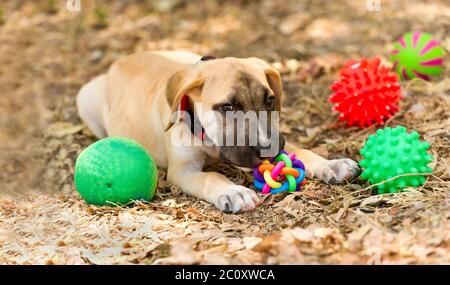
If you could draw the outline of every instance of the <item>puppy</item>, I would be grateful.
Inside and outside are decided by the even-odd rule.
[[[184,192],[212,203],[219,209],[226,212],[240,212],[252,210],[258,205],[259,198],[254,191],[240,185],[236,185],[220,173],[203,171],[204,166],[208,163],[218,160],[241,167],[252,167],[281,150],[294,151],[299,159],[305,164],[307,177],[316,177],[328,183],[338,183],[355,177],[359,170],[357,163],[350,159],[328,160],[310,151],[298,148],[284,141],[283,136],[279,133],[274,115],[279,113],[283,97],[282,84],[279,72],[260,59],[254,58],[220,58],[204,57],[188,52],[154,51],[135,54],[116,61],[106,74],[100,75],[83,86],[77,97],[77,105],[80,118],[97,137],[118,136],[131,138],[143,145],[153,157],[159,167],[167,168],[167,180],[181,187]],[[229,114],[239,113],[245,114],[253,112],[258,119],[263,112],[270,114],[266,118],[266,125],[271,126],[270,132],[264,132],[259,121],[244,120],[238,123],[242,128],[236,128],[236,124],[230,122]],[[256,131],[256,140],[247,134],[252,125]],[[207,112],[210,116],[203,116],[199,113]],[[243,143],[235,143],[239,139],[243,139]]]

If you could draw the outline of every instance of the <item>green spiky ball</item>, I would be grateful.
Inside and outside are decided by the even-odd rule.
[[[376,184],[388,180],[399,175],[421,173],[431,173],[432,169],[427,166],[433,159],[427,152],[430,146],[428,142],[421,142],[419,139],[419,134],[415,131],[407,134],[405,126],[398,126],[394,128],[379,129],[375,134],[370,135],[360,153],[364,158],[360,162],[360,166],[364,169],[361,175],[362,179],[371,181],[369,183]],[[377,186],[378,194],[399,192],[404,188],[410,186],[416,187],[425,183],[425,177],[422,175],[415,175],[411,176],[403,176],[384,183]]]
[[[136,142],[130,139],[114,137],[108,137],[100,140],[91,145],[81,152],[76,161],[74,178],[76,189],[84,200],[89,203],[97,205],[118,204],[124,205],[134,200],[142,200],[149,201],[153,198],[157,184],[157,168],[152,158],[142,146]]]

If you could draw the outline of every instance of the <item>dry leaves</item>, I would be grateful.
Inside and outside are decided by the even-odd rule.
[[[0,196],[0,264],[343,264],[450,263],[449,187],[450,171],[449,62],[443,76],[430,82],[415,80],[401,83],[406,97],[401,103],[401,112],[387,122],[386,126],[404,125],[419,132],[431,145],[433,173],[423,186],[405,193],[373,196],[368,184],[360,180],[342,185],[329,185],[310,179],[301,193],[264,196],[257,211],[240,214],[224,214],[208,203],[183,194],[180,188],[167,182],[165,170],[160,170],[157,195],[151,203],[137,202],[126,207],[96,207],[86,205],[76,193],[73,184],[74,163],[77,155],[96,139],[77,117],[75,97],[81,85],[91,78],[105,71],[114,60],[129,53],[154,49],[179,49],[218,56],[259,57],[268,61],[282,73],[285,94],[281,130],[289,140],[329,158],[348,157],[359,159],[359,149],[373,128],[361,130],[337,124],[327,99],[330,93],[328,87],[346,58],[379,55],[386,57],[386,45],[413,26],[419,30],[430,31],[448,48],[450,41],[443,20],[448,13],[444,1],[416,4],[403,1],[388,3],[382,14],[371,14],[354,1],[315,3],[311,5],[288,1],[283,5],[275,5],[273,1],[210,1],[200,7],[196,1],[108,2],[104,26],[94,11],[102,0],[85,7],[83,14],[69,13],[57,7],[55,14],[40,10],[45,6],[29,1],[22,6],[7,2],[0,4],[6,12],[4,24],[0,24],[0,118]],[[218,164],[207,169],[225,174],[236,183],[251,187],[251,175],[226,164]],[[431,13],[417,21],[415,14],[422,9]]]

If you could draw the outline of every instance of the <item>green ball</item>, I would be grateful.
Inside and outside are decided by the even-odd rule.
[[[437,40],[433,39],[433,35],[426,33],[414,32],[410,32],[403,35],[393,46],[390,57],[393,64],[393,69],[403,81],[417,77],[426,80],[430,80],[432,76],[437,76],[441,74],[444,68],[443,62],[445,53],[444,49]]]
[[[148,153],[141,145],[134,141],[129,139],[116,137],[109,137],[100,140],[94,143],[81,152],[76,161],[74,178],[76,189],[84,200],[89,203],[97,205],[116,204],[124,205],[134,200],[142,200],[149,201],[153,198],[157,184],[157,169],[154,161]]]
[[[410,133],[406,133],[406,128],[402,126],[398,126],[395,128],[378,129],[376,133],[369,136],[360,152],[364,159],[360,162],[360,166],[364,169],[361,175],[361,178],[375,184],[388,180],[399,175],[407,174],[426,173],[431,173],[432,169],[427,166],[434,158],[426,152],[430,146],[428,142],[420,142],[418,133],[414,131]],[[394,193],[408,186],[416,187],[425,183],[425,177],[422,175],[414,175],[410,176],[403,176],[383,183],[377,186],[378,194],[389,193]]]

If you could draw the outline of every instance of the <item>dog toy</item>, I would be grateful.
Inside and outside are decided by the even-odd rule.
[[[109,137],[98,141],[83,150],[76,160],[74,177],[76,189],[84,200],[89,203],[97,205],[116,204],[124,205],[134,200],[141,200],[150,201],[154,195],[157,183],[157,169],[153,160],[144,148],[136,142],[130,139],[114,137]]]
[[[276,194],[285,191],[292,192],[301,190],[301,185],[305,183],[305,169],[304,165],[300,160],[296,159],[295,153],[288,153],[282,150],[278,155],[271,159],[265,161],[257,167],[255,167],[253,172],[254,178],[254,187],[264,194]]]
[[[383,183],[377,186],[379,194],[396,192],[408,186],[412,186],[416,187],[425,183],[425,177],[422,175],[403,176],[390,180],[388,180],[399,175],[410,174],[422,174],[431,173],[432,169],[426,165],[434,159],[427,152],[430,146],[428,142],[421,142],[419,139],[419,134],[415,131],[407,134],[405,126],[398,126],[395,128],[378,129],[376,133],[369,136],[360,152],[364,159],[360,161],[360,165],[364,170],[361,175],[361,179],[368,180],[373,184]]]
[[[331,85],[330,89],[335,92],[330,96],[329,101],[334,104],[333,110],[340,113],[339,120],[346,121],[348,126],[356,125],[360,127],[370,126],[374,123],[381,123],[399,110],[398,106],[398,102],[401,98],[397,75],[390,72],[388,67],[380,65],[380,58],[371,58],[373,59],[350,60],[346,62],[340,72],[340,80]]]
[[[393,46],[393,50],[391,52],[390,58],[393,63],[392,69],[399,75],[402,80],[407,80],[417,77],[426,80],[430,80],[431,76],[437,76],[441,74],[443,70],[444,48],[440,45],[438,41],[433,39],[433,36],[427,33],[413,32],[405,33]]]

